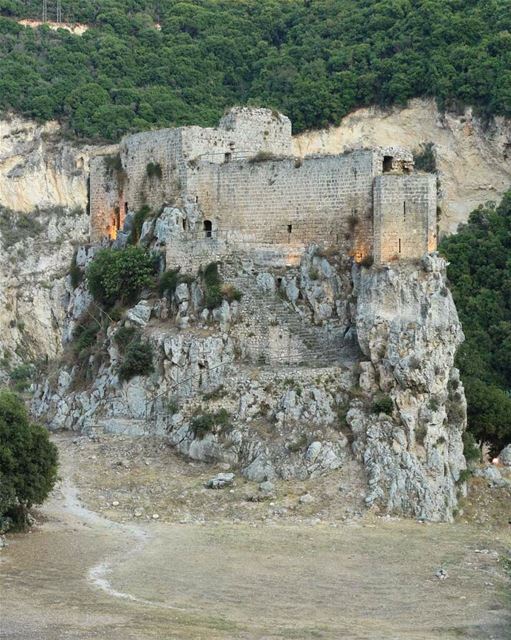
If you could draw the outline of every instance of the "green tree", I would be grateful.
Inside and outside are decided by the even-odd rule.
[[[158,260],[158,256],[138,247],[133,246],[122,249],[116,249],[108,248],[100,250],[87,268],[86,275],[88,288],[94,299],[107,307],[113,306],[116,302],[127,303],[133,303],[142,289],[146,287],[152,287],[155,283]]]
[[[511,441],[511,191],[508,191],[497,208],[492,202],[472,212],[468,224],[461,227],[458,233],[445,239],[439,248],[449,261],[448,274],[451,289],[463,327],[466,338],[457,355],[457,364],[460,369],[465,387],[468,405],[468,427],[476,438],[489,441],[497,449]]]
[[[25,525],[28,511],[33,505],[40,504],[44,501],[55,484],[57,477],[57,450],[54,444],[50,442],[47,431],[41,427],[30,422],[22,402],[14,393],[0,390],[0,524],[6,525],[10,521],[19,528]]]

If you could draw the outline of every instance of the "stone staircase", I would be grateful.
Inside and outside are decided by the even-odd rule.
[[[241,318],[250,319],[256,335],[266,337],[273,331],[288,337],[287,348],[283,347],[281,355],[276,354],[270,358],[270,363],[286,365],[298,365],[310,367],[324,367],[338,363],[342,357],[344,326],[334,318],[325,325],[316,325],[312,323],[305,308],[296,307],[277,292],[269,292],[262,289],[257,282],[257,274],[225,269],[225,280],[237,287],[243,294],[240,304]]]

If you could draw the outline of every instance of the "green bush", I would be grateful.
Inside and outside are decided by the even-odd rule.
[[[144,376],[148,375],[154,371],[153,358],[153,350],[152,346],[148,341],[144,341],[140,339],[134,339],[127,345],[122,362],[118,365],[118,372],[120,380],[127,381],[136,376]]]
[[[421,144],[418,150],[414,151],[414,155],[415,169],[421,171],[432,173],[436,172],[436,158],[434,150],[434,144],[431,142]]]
[[[107,307],[113,306],[117,301],[125,304],[135,302],[138,295],[143,288],[152,287],[155,283],[158,261],[157,256],[139,247],[128,247],[123,249],[103,249],[98,252],[88,267],[86,272],[88,288],[95,301]]]
[[[472,433],[465,431],[463,434],[464,455],[467,462],[468,463],[474,462],[477,463],[481,461],[481,450],[476,441]]]
[[[162,177],[162,169],[160,164],[151,162],[147,164],[146,169],[147,176],[150,178],[154,178],[161,179]]]
[[[76,327],[73,334],[74,340],[74,349],[77,354],[89,349],[97,343],[97,336],[101,327],[99,323],[92,318],[87,324],[81,324]]]
[[[219,411],[212,413],[207,413],[193,417],[190,422],[190,426],[196,438],[202,439],[206,434],[228,426],[230,419],[230,414],[224,409],[220,409]]]
[[[78,267],[77,262],[77,256],[76,251],[73,254],[71,263],[70,272],[71,285],[74,288],[78,287],[81,282],[83,278],[83,274],[82,270]]]
[[[43,502],[55,484],[57,477],[57,450],[54,444],[50,442],[47,431],[40,426],[30,423],[22,401],[14,394],[7,391],[0,391],[0,519],[5,529],[9,524],[22,529],[26,524],[28,511],[32,506]]]
[[[24,364],[16,367],[11,371],[9,376],[11,381],[14,385],[15,390],[19,392],[26,391],[30,385],[33,376],[35,371],[34,366],[30,364]]]
[[[170,297],[174,293],[176,288],[179,283],[179,268],[177,269],[173,269],[166,271],[160,276],[159,283],[159,294],[161,298],[166,294]]]
[[[140,331],[134,327],[121,326],[116,332],[114,336],[114,340],[122,354],[124,352],[132,341],[136,339],[140,340]]]
[[[393,410],[394,406],[392,399],[388,396],[384,396],[382,395],[375,399],[372,406],[372,411],[378,414],[383,413],[388,415],[392,415]]]
[[[151,210],[149,206],[145,205],[135,213],[133,221],[133,227],[129,239],[130,244],[136,245],[140,239],[143,225],[145,221],[151,214]]]

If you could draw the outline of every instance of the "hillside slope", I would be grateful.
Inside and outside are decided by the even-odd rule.
[[[398,2],[363,0],[291,0],[281,3],[268,0],[133,1],[116,0],[82,3],[71,0],[62,1],[63,20],[87,23],[91,28],[81,36],[44,27],[35,30],[18,24],[20,18],[40,18],[40,1],[0,0],[0,110],[8,109],[46,121],[55,118],[67,124],[75,136],[116,140],[126,132],[156,127],[190,124],[209,125],[217,121],[225,107],[238,103],[271,105],[290,117],[298,131],[327,126],[360,106],[405,104],[408,99],[421,96],[435,97],[443,109],[472,104],[482,116],[511,115],[511,17],[508,0],[405,0]],[[51,4],[48,18],[55,21],[55,5]]]

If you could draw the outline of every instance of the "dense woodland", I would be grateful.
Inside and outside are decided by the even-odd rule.
[[[476,210],[470,216],[469,223],[461,228],[458,234],[446,238],[441,245],[441,250],[450,262],[448,269],[449,284],[461,319],[466,338],[457,355],[457,364],[460,368],[468,402],[468,415],[470,429],[476,438],[493,443],[495,451],[511,441],[511,190],[497,207],[491,204]]]
[[[93,27],[81,37],[43,27],[35,30],[17,25],[17,17],[41,18],[42,0],[0,0],[0,103],[0,109],[12,109],[38,119],[57,118],[67,123],[74,136],[115,140],[128,131],[192,123],[206,125],[215,123],[226,107],[239,103],[262,104],[280,109],[292,118],[296,131],[332,124],[356,106],[401,104],[416,96],[435,96],[442,107],[457,108],[470,103],[483,115],[511,114],[511,13],[508,0],[381,0],[62,0],[63,20],[85,22]],[[48,18],[56,17],[56,0],[48,0]]]

